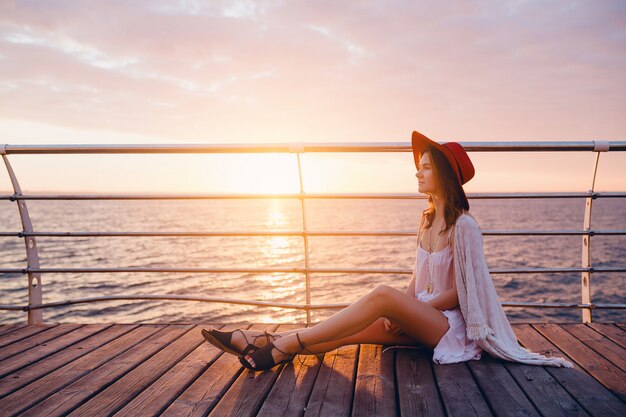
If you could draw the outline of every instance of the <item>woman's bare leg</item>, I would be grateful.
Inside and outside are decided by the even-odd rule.
[[[408,336],[404,335],[397,336],[387,332],[384,328],[383,319],[380,318],[364,329],[352,335],[334,340],[307,346],[307,351],[315,354],[328,352],[343,346],[353,344],[371,344],[394,345],[419,345],[420,343]],[[238,332],[233,334],[233,342],[235,346],[241,349],[247,345],[244,336]],[[263,331],[253,330],[241,330],[251,342],[255,336],[263,335]],[[283,337],[301,332],[306,328],[301,329],[291,330],[272,334],[278,337]],[[264,346],[266,339],[261,336],[255,344],[259,347]]]
[[[305,329],[299,332],[300,339],[307,347],[339,340],[357,334],[369,326],[381,317],[386,317],[395,322],[405,335],[414,341],[434,348],[448,329],[447,319],[442,312],[433,307],[391,287],[382,285],[376,288],[348,307],[313,327]],[[279,350],[289,353],[299,352],[300,348],[296,334],[282,337],[274,342],[277,349],[272,351],[275,360],[279,361],[286,358]],[[254,362],[250,356],[246,356],[247,360],[254,366]]]
[[[347,337],[306,346],[307,352],[316,354],[328,352],[343,346],[354,344],[370,344],[393,345],[420,346],[419,342],[406,335],[396,335],[389,333],[385,330],[382,317],[360,331]]]

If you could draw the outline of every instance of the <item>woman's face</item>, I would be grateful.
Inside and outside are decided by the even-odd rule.
[[[431,161],[430,154],[429,152],[425,152],[421,157],[416,176],[418,180],[418,189],[420,193],[425,194],[434,194],[437,189],[437,184]]]

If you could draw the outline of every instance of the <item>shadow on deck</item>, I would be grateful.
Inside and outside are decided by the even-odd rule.
[[[221,352],[204,342],[199,330],[204,326],[182,325],[67,324],[49,325],[0,325],[0,416],[31,415],[199,416],[250,415],[273,416],[415,416],[419,415],[436,416],[626,416],[626,326],[621,324],[595,324],[516,324],[514,328],[522,344],[530,349],[551,355],[565,355],[576,364],[573,369],[530,366],[503,362],[486,357],[479,361],[449,365],[434,365],[428,350],[391,349],[382,354],[382,347],[374,345],[347,346],[326,354],[321,362],[316,356],[301,356],[302,360],[265,372],[250,372],[241,367],[236,357]],[[252,325],[254,329],[293,330],[294,325]],[[242,327],[228,324],[224,329]]]

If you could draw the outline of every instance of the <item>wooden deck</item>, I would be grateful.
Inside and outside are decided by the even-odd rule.
[[[434,365],[431,360],[431,353],[425,350],[391,349],[383,354],[382,347],[373,345],[347,346],[326,354],[321,360],[314,356],[302,356],[291,364],[265,372],[250,372],[241,367],[236,357],[221,352],[203,341],[199,326],[187,325],[61,324],[57,325],[0,325],[0,416],[26,415],[33,416],[81,415],[150,416],[223,416],[227,415],[294,416],[491,416],[626,416],[626,326],[622,324],[522,324],[513,326],[523,346],[551,355],[565,355],[576,364],[574,369],[540,367],[502,362],[485,357],[479,361],[449,365]],[[293,325],[252,325],[255,329],[290,330]],[[239,326],[227,325],[225,329]]]

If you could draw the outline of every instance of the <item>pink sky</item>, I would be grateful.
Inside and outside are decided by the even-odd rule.
[[[0,1],[0,134],[4,143],[192,143],[409,141],[411,131],[417,129],[438,140],[474,141],[555,140],[626,140],[626,3],[622,1],[467,1],[445,2],[378,1],[17,1]],[[531,157],[538,170],[550,161],[549,177],[531,174],[524,159],[501,154],[507,163],[487,155],[476,155],[482,174],[468,191],[506,190],[512,182],[512,191],[554,189],[587,190],[591,168],[591,155],[546,159]],[[33,189],[142,189],[146,182],[131,183],[90,159],[38,157],[44,169],[30,173],[23,158],[12,157],[21,180]],[[357,183],[345,180],[343,184],[360,192],[364,182],[371,191],[412,191],[411,157],[406,153],[400,181],[378,174]],[[626,190],[625,152],[606,158],[601,185],[610,190]],[[161,187],[200,192],[210,185],[208,179],[186,188],[171,180]],[[76,172],[49,174],[58,161],[76,161]],[[76,173],[88,166],[107,179],[77,180]],[[195,179],[203,163],[184,161],[183,174]],[[397,165],[384,158],[378,170]],[[583,176],[573,181],[568,171]]]

